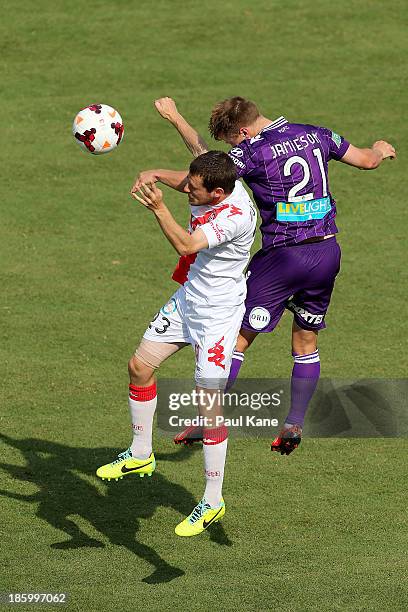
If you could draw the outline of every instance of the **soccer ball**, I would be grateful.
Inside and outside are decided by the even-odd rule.
[[[77,142],[84,150],[96,155],[107,153],[111,151],[117,147],[123,138],[124,128],[121,116],[115,109],[108,105],[102,104],[93,104],[79,111],[73,122],[73,134]]]

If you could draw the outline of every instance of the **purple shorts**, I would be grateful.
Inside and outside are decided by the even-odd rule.
[[[269,332],[275,329],[286,307],[292,311],[297,325],[305,330],[319,330],[326,327],[324,318],[328,308],[336,277],[340,268],[341,250],[334,236],[323,241],[258,251],[251,260],[247,273],[247,287],[246,310],[241,328],[258,332]]]

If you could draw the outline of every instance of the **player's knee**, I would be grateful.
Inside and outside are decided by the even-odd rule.
[[[129,377],[132,385],[145,385],[149,383],[153,377],[154,369],[145,364],[134,354],[128,362],[128,367]]]
[[[317,331],[305,330],[294,326],[292,337],[292,351],[299,355],[306,355],[316,351],[317,347],[317,339],[318,333]]]

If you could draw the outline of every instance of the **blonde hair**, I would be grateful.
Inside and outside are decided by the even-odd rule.
[[[224,136],[228,136],[238,134],[241,127],[248,126],[255,122],[260,115],[258,108],[252,101],[239,97],[232,97],[220,102],[213,108],[209,123],[209,129],[210,133],[216,140],[220,140]]]

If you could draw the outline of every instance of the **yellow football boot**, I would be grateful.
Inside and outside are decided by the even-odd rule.
[[[175,533],[180,536],[187,537],[197,535],[201,533],[213,523],[218,522],[225,514],[225,504],[222,498],[220,505],[213,509],[203,498],[197,505],[189,516],[176,526]]]
[[[119,452],[117,459],[110,463],[97,468],[96,475],[103,480],[107,479],[109,481],[113,479],[117,481],[130,474],[137,474],[141,477],[147,476],[151,476],[156,466],[155,458],[153,453],[146,459],[141,459],[133,458],[130,448],[120,454]]]

